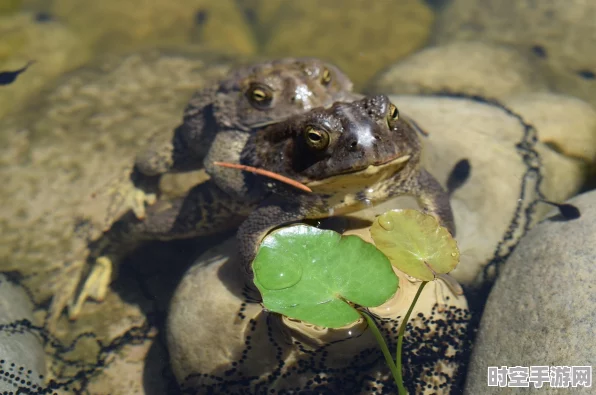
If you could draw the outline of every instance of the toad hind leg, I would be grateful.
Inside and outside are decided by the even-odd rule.
[[[418,176],[414,178],[413,185],[409,185],[412,189],[409,193],[416,196],[424,212],[428,213],[434,216],[438,219],[440,224],[448,229],[452,236],[456,235],[455,223],[448,194],[434,177],[424,169],[420,169]]]
[[[89,298],[102,302],[105,298],[109,289],[109,285],[111,281],[113,268],[112,261],[107,257],[104,256],[97,259],[85,281],[80,291],[70,303],[68,310],[69,319],[76,320],[80,313],[84,302]]]

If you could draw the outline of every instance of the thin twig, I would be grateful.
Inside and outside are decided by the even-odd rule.
[[[261,169],[255,167],[238,164],[223,162],[213,162],[215,165],[230,168],[237,169],[250,172],[277,180],[283,182],[306,192],[312,193],[312,191],[309,187],[299,182],[289,178],[273,172],[267,170]]]

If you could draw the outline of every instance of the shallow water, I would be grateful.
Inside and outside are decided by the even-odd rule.
[[[564,7],[551,2],[481,0],[421,1],[421,0],[0,0],[0,272],[6,273],[9,279],[0,281],[0,291],[9,303],[0,303],[0,334],[35,334],[46,353],[47,369],[8,363],[14,355],[0,356],[0,390],[15,390],[19,387],[41,391],[43,387],[61,394],[179,394],[181,390],[172,370],[166,337],[167,315],[176,288],[198,255],[233,235],[233,231],[197,240],[152,241],[127,254],[103,303],[87,301],[77,321],[69,321],[64,313],[51,328],[47,316],[51,296],[77,276],[77,259],[89,243],[95,245],[105,227],[127,213],[124,191],[116,202],[109,199],[111,183],[128,179],[135,155],[159,131],[175,129],[193,92],[228,74],[231,66],[282,57],[319,57],[340,67],[354,83],[355,92],[402,95],[391,97],[403,114],[411,117],[425,145],[422,164],[445,188],[458,161],[470,158],[471,174],[450,191],[463,263],[472,269],[454,275],[463,284],[472,318],[465,336],[462,331],[456,361],[461,365],[451,382],[451,393],[463,393],[471,346],[493,282],[524,235],[555,210],[540,201],[563,202],[596,186],[596,6],[575,0]],[[207,177],[201,172],[166,175],[159,185],[162,195],[182,196]],[[24,288],[33,312],[11,312],[11,305],[23,309],[21,301],[12,303],[13,291],[3,291],[2,281]],[[525,364],[593,365],[593,359],[538,360],[539,356]],[[383,209],[371,201],[374,188],[366,188],[364,214]],[[564,294],[574,301],[593,298],[590,292]],[[481,340],[497,349],[502,344],[489,335]],[[511,331],[524,339],[533,338],[523,327]],[[466,393],[493,389],[470,383]],[[17,344],[15,337],[0,337],[8,345]],[[498,365],[521,363],[502,357]],[[593,249],[582,253],[588,260],[596,255]],[[550,222],[570,222],[563,214]],[[587,232],[588,224],[568,232]],[[21,371],[34,370],[20,382]],[[470,377],[482,381],[472,366]],[[218,367],[209,373],[227,371]],[[230,361],[238,361],[230,350]]]

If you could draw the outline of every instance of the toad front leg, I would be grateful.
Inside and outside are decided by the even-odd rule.
[[[248,275],[248,279],[251,280],[249,285],[253,288],[252,283],[253,276],[252,263],[256,256],[259,245],[268,232],[279,226],[293,222],[299,221],[306,218],[305,210],[299,204],[273,200],[268,201],[270,202],[265,202],[251,213],[238,229],[237,238],[239,243],[239,247],[241,262],[245,271]]]
[[[448,229],[451,234],[455,236],[456,232],[454,219],[448,194],[434,177],[424,169],[420,169],[417,175],[411,178],[407,184],[400,187],[406,189],[396,192],[400,193],[413,195],[418,199],[423,211],[432,215],[437,218],[440,224]]]

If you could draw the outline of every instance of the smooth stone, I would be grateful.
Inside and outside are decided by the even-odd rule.
[[[577,98],[559,94],[537,93],[524,93],[505,98],[502,103],[511,108],[539,130],[539,139],[555,150],[569,157],[576,158],[590,164],[596,163],[596,109],[591,105]]]
[[[426,48],[409,56],[390,66],[374,78],[368,89],[371,92],[402,94],[432,93],[442,91],[467,94],[499,99],[515,93],[526,92],[547,91],[548,87],[541,75],[536,73],[537,63],[510,47],[476,42],[457,42],[444,45]]]
[[[545,0],[454,0],[447,3],[438,17],[437,25],[433,33],[435,44],[443,44],[455,41],[479,41],[516,46],[520,52],[531,56],[542,64],[546,70],[545,74],[550,85],[558,92],[574,95],[596,106],[596,54],[594,42],[596,35],[596,3],[592,1],[578,0],[561,1]]]
[[[521,389],[511,388],[487,387],[487,366],[596,366],[596,341],[594,337],[594,327],[596,323],[596,295],[594,291],[596,280],[596,246],[594,242],[596,231],[596,191],[591,191],[575,197],[567,202],[579,208],[581,215],[579,219],[567,221],[561,219],[556,211],[551,212],[549,218],[537,226],[524,237],[506,263],[489,296],[476,339],[466,383],[466,394],[512,394],[525,393]],[[593,388],[551,388],[547,382],[538,392],[547,394],[594,393]]]
[[[186,273],[173,296],[168,316],[167,337],[171,366],[182,389],[189,391],[211,391],[217,393],[247,391],[251,393],[300,389],[306,391],[330,391],[334,393],[370,393],[372,387],[377,391],[395,391],[395,384],[373,337],[362,320],[341,329],[321,328],[265,312],[260,304],[251,302],[244,293],[243,272],[240,267],[236,241],[234,237],[201,255]],[[456,373],[463,357],[463,351],[467,344],[466,328],[469,316],[465,297],[454,295],[446,284],[439,280],[428,283],[413,311],[404,342],[404,375],[410,391],[423,394],[447,394],[456,382]],[[411,281],[396,270],[400,280],[400,289],[390,301],[370,311],[386,319],[381,327],[386,339],[391,339],[389,349],[394,351],[399,319],[407,311],[420,283]],[[341,377],[336,374],[332,369],[340,369]]]
[[[281,2],[272,0],[261,2],[265,4],[257,9],[261,31],[261,38],[264,42],[263,53],[271,57],[296,56],[309,56],[320,57],[336,64],[350,76],[357,89],[383,67],[422,47],[428,39],[434,20],[434,14],[425,3],[417,0],[403,0],[396,2],[357,0],[328,0],[323,2],[316,0],[286,1]]]
[[[461,254],[461,263],[451,274],[461,283],[473,286],[479,286],[493,277],[495,267],[508,256],[525,232],[541,219],[551,208],[538,201],[542,198],[560,203],[577,193],[585,180],[586,174],[583,164],[559,154],[537,141],[536,131],[516,114],[498,104],[462,97],[438,96],[405,96],[390,96],[402,113],[412,118],[430,136],[423,139],[425,145],[422,162],[425,167],[444,187],[452,170],[459,160],[468,159],[471,165],[470,178],[452,194],[451,202],[457,229],[457,239]],[[374,207],[373,211],[379,213],[389,209],[403,207],[403,199],[399,198]],[[559,125],[566,131],[565,125]]]
[[[17,393],[17,390],[35,390],[35,386],[40,386],[44,384],[44,376],[46,372],[45,357],[41,338],[38,331],[33,327],[38,325],[32,314],[33,305],[24,289],[18,285],[9,281],[7,277],[0,273],[0,370],[4,372],[0,382],[0,394]],[[4,377],[6,372],[14,377]],[[21,384],[21,380],[25,380],[25,384]]]

